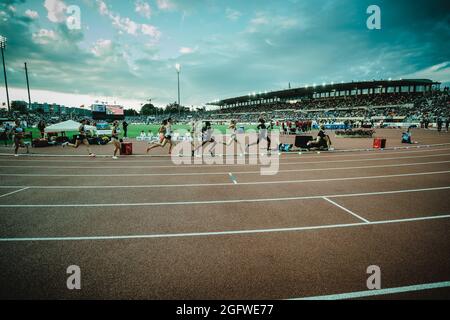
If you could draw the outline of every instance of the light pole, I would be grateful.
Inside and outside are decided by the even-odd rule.
[[[31,100],[30,89],[29,82],[28,71],[27,64],[26,62],[24,63],[25,67],[26,78],[27,86],[28,95],[29,105],[29,111],[31,108]]]
[[[5,62],[4,55],[4,51],[6,48],[7,38],[2,36],[0,36],[0,46],[2,55],[2,59],[4,72],[5,86],[6,90],[7,102],[8,112],[12,111],[10,109],[9,94],[8,89],[7,78]]]
[[[177,72],[178,82],[178,105],[179,117],[180,115],[181,110],[180,107],[180,76],[181,66],[178,62],[175,66]]]

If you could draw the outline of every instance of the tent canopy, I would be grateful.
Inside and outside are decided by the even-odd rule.
[[[71,120],[55,124],[45,128],[45,133],[56,133],[74,131],[78,131],[80,126],[81,126],[81,123]],[[86,125],[86,130],[89,131],[95,131],[97,127]]]

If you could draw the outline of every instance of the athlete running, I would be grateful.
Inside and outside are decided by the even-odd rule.
[[[260,141],[262,140],[266,140],[268,144],[267,147],[267,151],[270,151],[271,141],[271,140],[268,134],[268,130],[270,126],[267,126],[265,120],[262,118],[260,118],[259,121],[257,128],[259,130],[258,134],[258,138],[256,143],[248,144],[246,148],[248,150],[250,146],[255,145],[259,145]]]
[[[244,152],[242,144],[238,141],[237,136],[237,125],[235,120],[231,120],[228,128],[231,132],[231,136],[228,142],[224,142],[222,143],[226,146],[229,146],[234,142],[238,144],[239,146],[240,152],[241,150],[240,156],[242,156]]]
[[[160,136],[160,142],[154,143],[149,147],[147,149],[147,153],[151,150],[158,147],[164,148],[168,143],[169,145],[169,153],[168,153],[170,156],[173,147],[172,138],[171,119],[169,118],[168,120],[164,120],[159,130]]]
[[[14,156],[18,158],[18,151],[20,147],[25,148],[27,149],[27,153],[29,153],[28,145],[24,144],[23,140],[25,131],[21,125],[20,120],[16,120],[15,122],[15,126],[11,129],[11,133],[13,136],[15,149],[14,150]]]
[[[68,142],[63,143],[62,146],[64,147],[69,146],[73,148],[77,148],[82,144],[86,145],[87,147],[88,153],[90,157],[96,157],[96,155],[95,154],[91,152],[91,147],[90,149],[89,143],[87,139],[86,126],[86,121],[87,120],[83,119],[79,128],[79,134],[76,139],[76,143],[72,144]]]
[[[194,150],[193,155],[199,149],[209,143],[212,145],[209,149],[209,152],[213,158],[215,155],[213,150],[217,143],[214,138],[213,135],[213,130],[209,121],[206,121],[204,126],[203,126],[201,130],[202,134],[202,143]]]
[[[120,145],[120,143],[118,130],[119,124],[117,120],[113,122],[112,133],[111,140],[115,148],[114,151],[113,159],[116,160],[118,159],[117,154],[120,150],[121,143]]]

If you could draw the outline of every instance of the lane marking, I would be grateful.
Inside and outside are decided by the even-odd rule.
[[[420,156],[398,157],[365,158],[361,159],[334,160],[326,161],[305,161],[283,162],[279,161],[280,165],[291,165],[306,164],[310,163],[314,164],[325,163],[325,164],[332,163],[360,162],[367,161],[376,161],[395,160],[408,159],[423,158],[447,156],[450,155],[450,153],[441,153],[443,154],[424,155]],[[127,168],[151,168],[155,169],[162,168],[170,168],[174,169],[179,168],[207,168],[212,167],[216,168],[225,167],[254,166],[265,166],[261,164],[252,164],[248,163],[244,164],[234,163],[236,164],[212,164],[214,165],[202,164],[176,165],[175,164],[169,165],[145,166],[127,166]],[[90,169],[89,167],[83,166],[0,166],[4,168],[15,168],[19,167],[28,168],[61,169]],[[118,166],[106,167],[102,166],[100,162],[96,162],[101,166],[95,166],[91,168],[92,169],[102,169],[106,168],[115,169],[123,169],[126,167],[116,167]],[[68,176],[83,176],[81,175],[65,175]],[[99,176],[106,176],[104,175],[96,175]],[[87,176],[93,176],[92,174]],[[131,163],[131,161],[127,163]]]
[[[0,208],[38,208],[81,207],[116,207],[139,206],[158,206],[181,205],[207,205],[216,204],[239,203],[254,203],[263,202],[286,201],[321,199],[324,197],[331,198],[368,196],[392,194],[410,193],[419,192],[445,190],[449,190],[450,186],[440,187],[414,189],[409,189],[388,191],[361,193],[340,194],[307,196],[297,197],[275,198],[245,199],[223,200],[193,201],[165,202],[139,203],[121,203],[87,204],[44,204],[26,205],[22,204],[18,205],[13,205],[1,204]]]
[[[445,171],[425,172],[402,174],[371,176],[348,177],[317,179],[289,180],[262,181],[242,182],[238,184],[239,186],[260,185],[289,184],[306,183],[320,182],[347,181],[373,179],[395,178],[404,177],[420,176],[433,175],[446,174],[450,173],[450,169]],[[27,188],[34,189],[112,189],[121,188],[125,189],[138,188],[174,188],[197,187],[216,187],[229,186],[238,183],[233,181],[233,183],[229,182],[219,183],[203,183],[181,184],[169,184],[147,185],[112,185],[70,186],[26,186]],[[12,186],[5,186],[8,188],[12,188]]]
[[[233,184],[237,184],[237,180],[235,176],[230,172],[229,175],[230,178],[233,183]]]
[[[383,295],[395,294],[411,292],[427,290],[450,287],[450,281],[445,281],[441,282],[431,283],[391,288],[376,290],[372,290],[353,292],[338,294],[327,295],[310,297],[289,299],[290,300],[334,300],[351,299],[367,297]]]
[[[153,173],[149,174],[145,173],[129,174],[81,174],[76,175],[70,174],[49,174],[5,173],[0,173],[0,176],[42,176],[87,177],[95,177],[138,176],[181,176],[214,175],[220,175],[227,174],[227,172],[190,172],[188,173]],[[342,167],[297,169],[270,171],[269,172],[281,173],[286,172],[302,172],[325,171],[339,170],[362,169],[411,166],[422,165],[441,164],[450,163],[450,159],[445,161],[437,161],[412,163],[394,164],[385,165],[365,166]],[[58,166],[60,167],[52,166],[0,166],[0,168],[32,168],[55,169],[89,169],[93,170],[104,169],[148,169],[153,167],[151,166],[143,166],[111,167],[66,167]],[[236,174],[259,174],[261,171],[236,171]],[[433,155],[425,157],[433,157],[440,156],[442,155]],[[174,170],[179,167],[173,166]],[[363,159],[360,161],[365,161],[368,159]],[[450,154],[441,154],[444,155],[450,155]],[[317,164],[312,162],[310,163]]]
[[[0,194],[0,198],[7,197],[7,196],[15,194],[26,190],[30,188],[28,187],[24,187],[20,189],[15,191],[11,192],[1,195]]]
[[[360,220],[364,221],[366,223],[370,223],[370,221],[362,217],[348,209],[342,206],[337,203],[326,197],[323,197],[323,199],[327,201],[337,207],[343,210],[352,215]]]
[[[313,152],[309,153],[304,153],[302,156],[306,158],[322,158],[345,157],[351,157],[356,156],[353,154],[340,154],[338,153],[358,152],[362,152],[362,155],[372,156],[390,154],[399,154],[420,153],[440,151],[445,150],[449,150],[449,148],[438,148],[434,149],[431,147],[437,147],[450,145],[450,143],[442,143],[444,144],[424,145],[405,147],[386,148],[390,151],[388,152],[375,149],[360,149],[342,150],[323,152],[327,155],[315,156]],[[46,154],[23,154],[19,161],[54,162],[67,162],[67,160],[57,160],[53,159],[39,160],[23,159],[23,157],[34,158],[43,158],[47,157],[62,158],[70,157],[79,158],[87,158],[89,155],[68,155]],[[164,162],[171,159],[168,155],[154,155],[150,156],[146,155],[133,155],[126,157],[139,158],[150,158],[147,160],[131,160],[103,161],[101,162],[118,163],[122,162],[124,163],[133,162],[137,163],[141,162],[145,163],[152,162]],[[71,162],[94,163],[100,163],[90,160],[74,160]],[[298,152],[292,152],[290,153],[281,153],[287,156],[298,157]],[[97,155],[98,158],[110,158],[112,155]],[[0,153],[0,156],[11,157],[12,161],[12,154]],[[167,160],[155,160],[151,158],[162,158],[167,156]],[[0,158],[0,162],[5,161],[10,161],[10,159],[4,160]],[[260,155],[258,154],[252,153],[247,155]],[[409,150],[411,149],[422,149],[420,150]],[[394,152],[389,152],[391,151],[398,150]],[[16,157],[14,160],[18,160]]]
[[[450,218],[450,215],[441,215],[439,216],[435,216],[403,219],[387,220],[365,223],[366,222],[357,223],[343,224],[325,225],[305,227],[282,228],[268,229],[241,230],[231,231],[208,232],[190,233],[145,234],[139,235],[125,235],[121,236],[117,235],[111,236],[93,236],[61,237],[40,237],[18,238],[0,238],[0,242],[18,242],[41,241],[71,241],[94,240],[120,240],[141,239],[164,238],[196,237],[215,236],[223,236],[249,234],[274,233],[293,232],[342,228],[378,225],[401,223],[431,220],[442,219],[446,219]]]

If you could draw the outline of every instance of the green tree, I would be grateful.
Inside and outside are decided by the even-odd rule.
[[[23,101],[12,101],[11,106],[11,110],[14,111],[18,112],[22,114],[28,114],[27,103]]]
[[[154,104],[148,103],[143,106],[142,106],[141,110],[141,114],[146,116],[153,115],[160,113],[161,113],[161,110],[153,105]]]
[[[127,116],[138,116],[139,114],[140,113],[133,109],[125,109],[124,111],[124,115]]]

